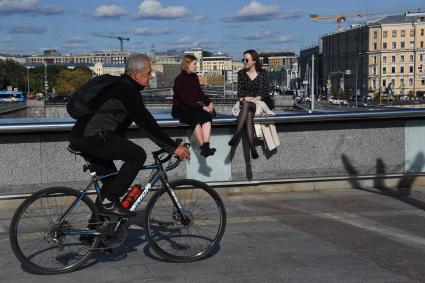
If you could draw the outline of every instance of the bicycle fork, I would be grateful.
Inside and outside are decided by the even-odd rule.
[[[190,220],[187,212],[182,206],[179,201],[175,192],[171,187],[168,182],[165,178],[162,180],[168,193],[181,219],[182,224],[187,225],[191,224],[190,223]],[[177,220],[179,219],[174,219]]]

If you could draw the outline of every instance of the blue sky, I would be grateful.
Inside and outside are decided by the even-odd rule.
[[[335,29],[335,22],[331,20],[312,22],[309,18],[309,14],[330,15],[338,14],[353,15],[359,13],[379,13],[378,17],[390,14],[400,14],[407,10],[425,9],[425,1],[411,0],[299,0],[295,1],[279,0],[151,0],[110,0],[106,1],[94,0],[0,0],[0,50],[12,53],[41,54],[44,49],[58,49],[62,54],[71,53],[83,53],[89,51],[118,49],[119,44],[118,40],[99,37],[95,34],[130,36],[130,41],[125,43],[125,49],[135,51],[146,51],[154,44],[155,50],[164,51],[170,49],[189,49],[193,47],[202,47],[211,51],[223,51],[236,57],[247,49],[292,51],[298,53],[302,44],[312,44],[317,43],[319,36]],[[359,18],[353,18],[346,21],[345,26],[363,20]]]

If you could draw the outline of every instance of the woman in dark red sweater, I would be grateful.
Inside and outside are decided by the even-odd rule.
[[[214,107],[212,101],[206,96],[201,88],[198,77],[196,74],[196,68],[197,58],[191,55],[185,55],[182,60],[182,72],[175,78],[173,90],[174,92],[173,101],[172,116],[177,119],[182,123],[190,125],[194,128],[194,136],[200,146],[202,156],[207,157],[214,154],[216,150],[215,148],[210,148],[209,142],[211,131],[211,124]]]

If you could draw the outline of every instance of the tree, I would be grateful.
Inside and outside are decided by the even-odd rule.
[[[72,70],[66,69],[59,72],[55,85],[56,93],[58,95],[72,95],[75,91],[77,89],[91,78],[92,76],[90,69],[83,67],[77,67]]]
[[[9,86],[16,87],[21,90],[25,89],[26,81],[26,71],[25,67],[14,61],[10,60],[0,60],[0,90],[5,89]]]

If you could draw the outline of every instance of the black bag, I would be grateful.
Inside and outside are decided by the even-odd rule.
[[[95,110],[90,107],[91,102],[103,92],[107,88],[111,86],[117,82],[122,77],[105,74],[94,78],[90,80],[75,91],[67,105],[67,110],[69,114],[72,118],[77,119],[87,115],[96,113],[100,112]]]
[[[267,105],[270,110],[273,110],[275,106],[274,99],[270,96],[272,95],[267,95],[267,96],[263,98],[263,102]]]
[[[275,106],[274,100],[268,92],[267,95],[264,97],[262,97],[262,101],[267,105],[270,110],[273,110]],[[260,94],[262,94],[263,86],[262,80],[260,78]]]

